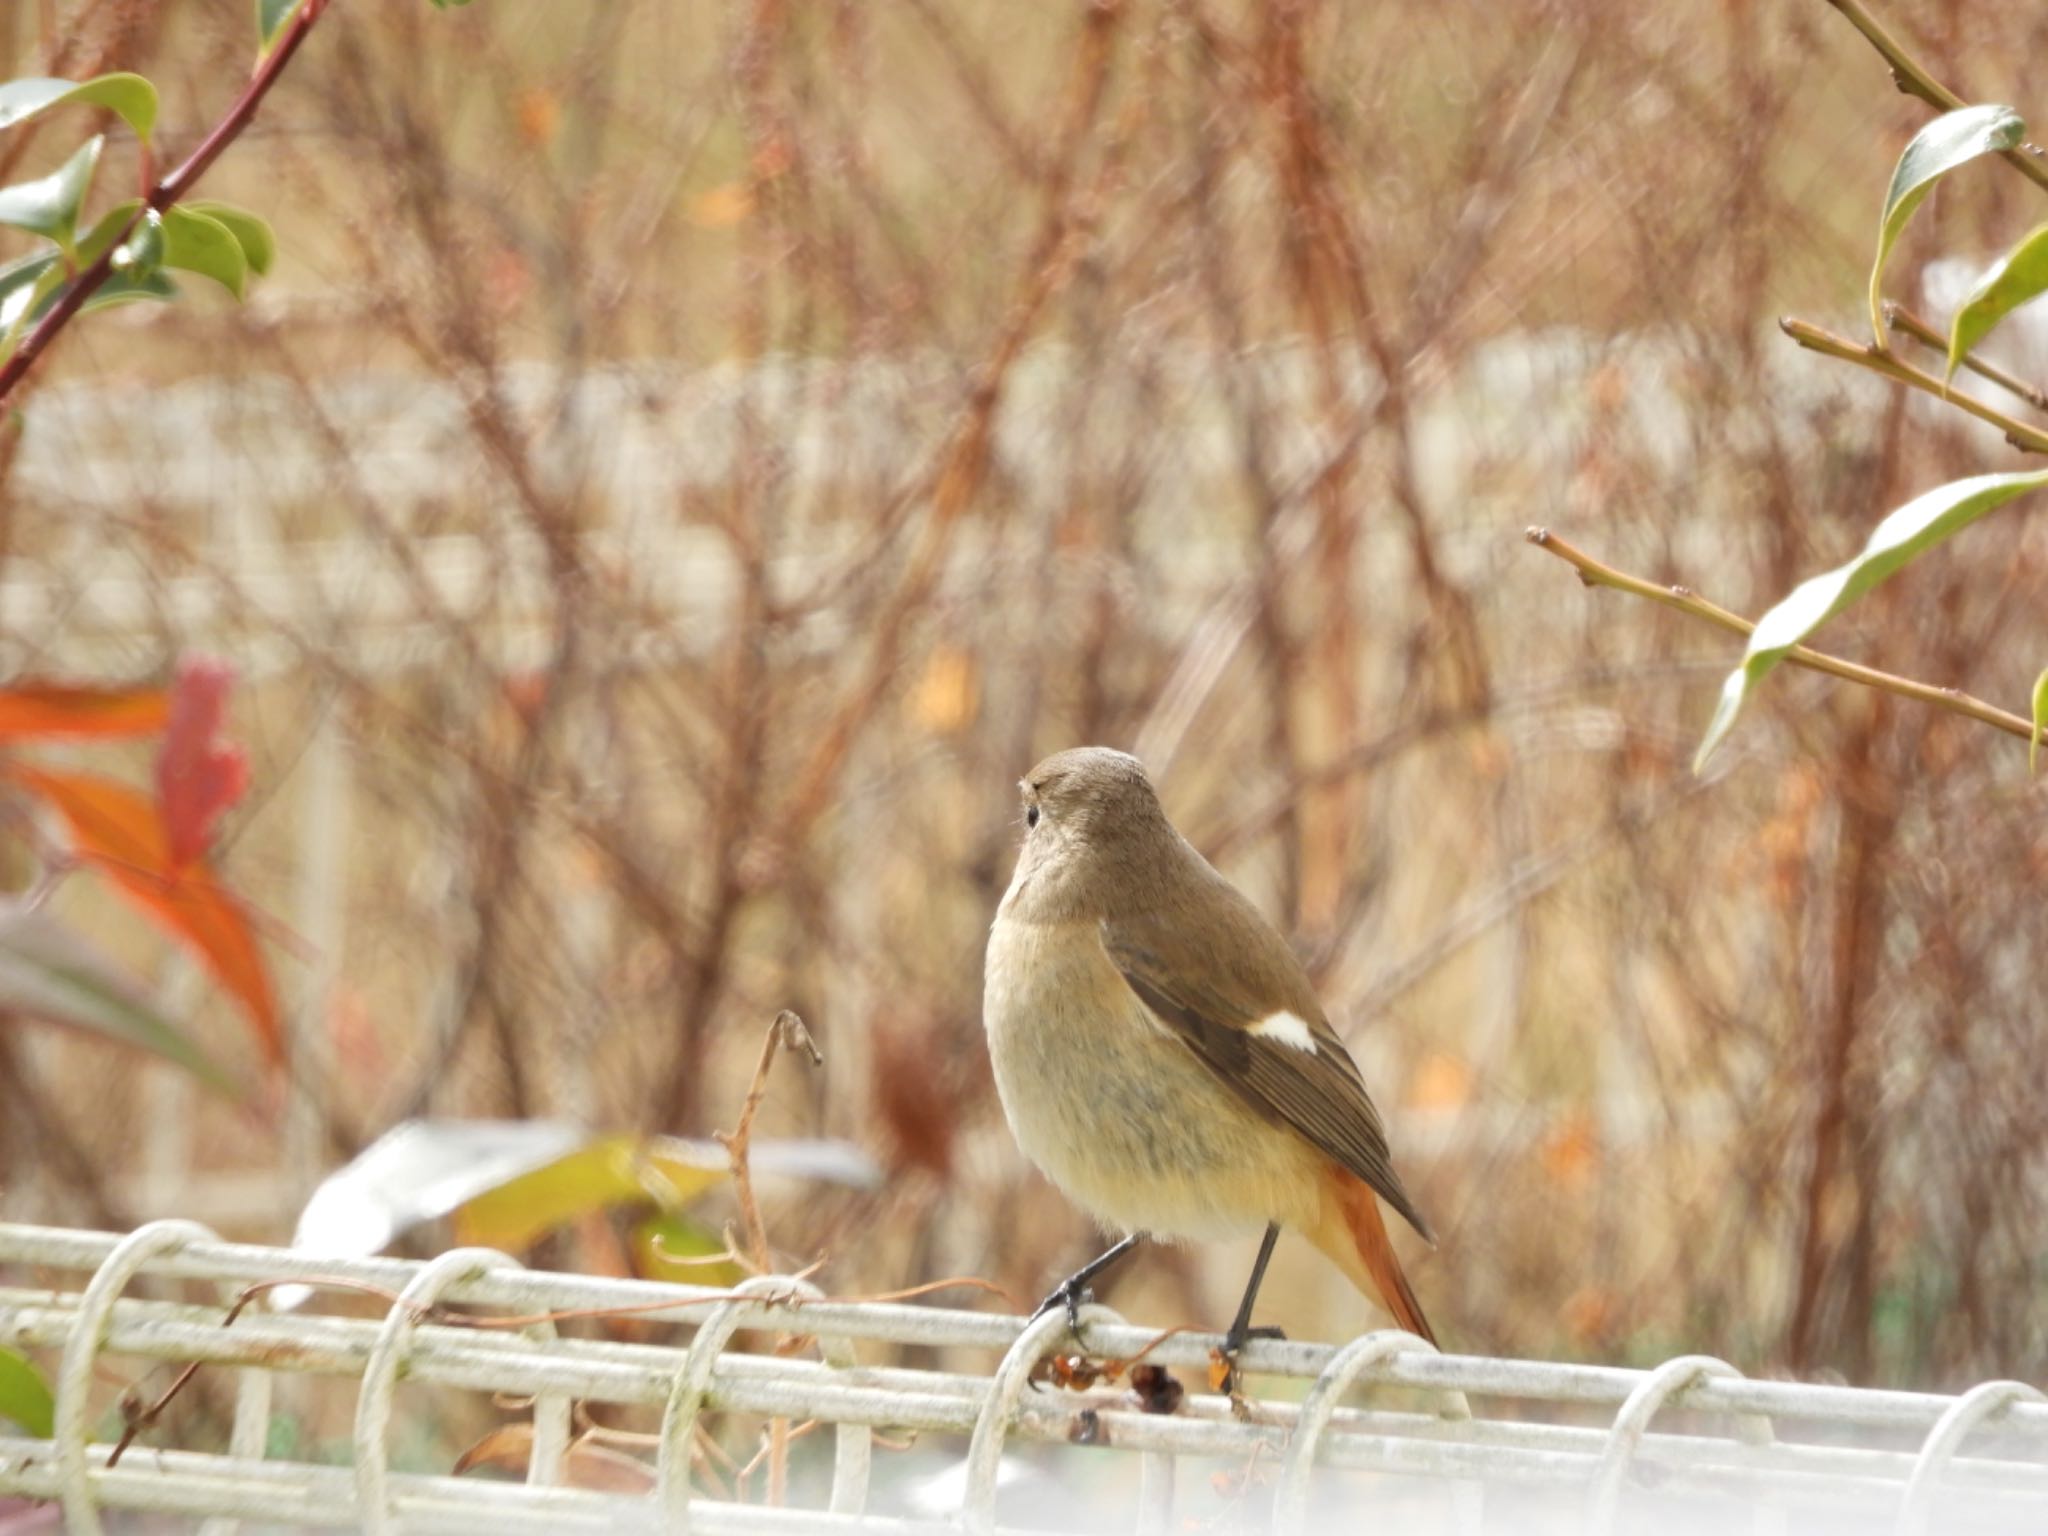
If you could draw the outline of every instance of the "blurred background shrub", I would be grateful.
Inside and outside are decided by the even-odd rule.
[[[2021,746],[1963,720],[1801,674],[1775,678],[1702,782],[1686,766],[1736,646],[1672,613],[1585,591],[1519,537],[1543,522],[1616,563],[1751,613],[1857,547],[1879,514],[1939,480],[2021,462],[1991,434],[1792,348],[1771,323],[1786,308],[1855,328],[1884,178],[1924,114],[1826,4],[1382,4],[509,3],[452,11],[340,1],[207,187],[272,219],[280,253],[245,305],[211,293],[84,318],[39,368],[0,454],[0,662],[8,676],[148,680],[193,648],[233,659],[251,784],[216,861],[266,920],[290,1055],[284,1086],[241,1105],[98,1041],[0,1028],[0,1217],[121,1227],[168,1212],[279,1240],[320,1176],[408,1117],[553,1117],[620,1134],[729,1128],[777,1008],[809,1020],[826,1064],[773,1079],[762,1132],[855,1140],[890,1171],[877,1189],[785,1187],[769,1213],[777,1246],[844,1294],[975,1272],[1034,1297],[1095,1239],[1015,1152],[993,1098],[979,1023],[980,949],[1016,840],[1013,781],[1044,751],[1089,741],[1138,751],[1188,835],[1290,929],[1388,1116],[1408,1181],[1444,1239],[1414,1274],[1454,1349],[1644,1361],[1701,1349],[1743,1366],[1926,1384],[2042,1371],[2044,820]],[[1827,632],[1830,648],[2019,707],[2048,649],[2039,520],[2021,512],[1922,561]],[[159,144],[189,148],[248,72],[246,0],[55,1],[0,9],[0,74],[147,72],[164,92]],[[1917,1],[1891,18],[1968,97],[2020,105],[2048,17],[2008,0]],[[253,1060],[246,1022],[162,939],[104,921],[105,889],[69,881],[53,904],[145,971],[215,1060]],[[1946,182],[1894,255],[1889,287],[1911,295],[1930,255],[2000,250],[2035,217],[2017,176]],[[1219,1324],[1251,1241],[1152,1254],[1110,1296],[1129,1315]],[[1357,1332],[1366,1308],[1319,1259],[1288,1243],[1267,1306],[1299,1337]],[[595,1218],[553,1240],[551,1263],[630,1267],[620,1230]],[[1,181],[53,169],[69,146],[25,131],[0,144]],[[102,177],[134,176],[134,141],[113,127]]]

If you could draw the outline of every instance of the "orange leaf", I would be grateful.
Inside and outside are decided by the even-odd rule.
[[[223,987],[243,1006],[272,1062],[282,1061],[283,1043],[278,1007],[254,932],[238,900],[220,886],[202,861],[174,870],[163,827],[151,799],[123,783],[95,775],[54,772],[14,761],[3,769],[15,783],[47,800],[65,820],[79,858],[102,872],[147,914],[195,950]]]
[[[697,225],[708,228],[727,228],[745,221],[754,210],[754,196],[749,184],[734,180],[706,190],[692,199],[689,206],[689,217]]]
[[[1571,1189],[1582,1189],[1597,1170],[1600,1152],[1597,1130],[1590,1116],[1582,1111],[1574,1111],[1564,1116],[1541,1144],[1540,1155],[1542,1166],[1552,1182]]]
[[[49,683],[27,683],[0,690],[0,740],[30,737],[80,738],[148,735],[164,729],[170,709],[167,691],[155,688],[114,689]]]
[[[1412,1073],[1407,1087],[1406,1102],[1410,1107],[1419,1109],[1452,1110],[1462,1108],[1472,1097],[1473,1081],[1471,1069],[1461,1058],[1441,1052],[1432,1052],[1423,1058]]]
[[[514,100],[514,113],[521,137],[534,148],[546,148],[559,134],[562,114],[561,102],[555,93],[543,87],[531,87],[518,93]]]

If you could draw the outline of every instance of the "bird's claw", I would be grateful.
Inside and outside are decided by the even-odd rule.
[[[1081,1326],[1079,1311],[1081,1306],[1094,1302],[1094,1294],[1087,1284],[1075,1278],[1068,1278],[1047,1295],[1032,1312],[1030,1321],[1034,1321],[1057,1307],[1064,1307],[1070,1331],[1078,1338]]]

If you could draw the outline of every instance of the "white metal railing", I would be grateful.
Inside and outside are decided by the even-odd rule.
[[[1583,1530],[1753,1530],[2040,1531],[2048,1519],[2048,1401],[2026,1384],[1992,1381],[1958,1396],[1748,1379],[1721,1361],[1689,1355],[1648,1370],[1440,1354],[1405,1333],[1371,1333],[1344,1346],[1255,1341],[1244,1363],[1274,1393],[1237,1404],[1193,1390],[1169,1413],[1148,1412],[1122,1385],[1075,1393],[1034,1383],[1042,1359],[1073,1348],[1064,1316],[1020,1319],[926,1305],[832,1302],[798,1279],[756,1278],[735,1291],[534,1271],[489,1250],[456,1250],[431,1261],[339,1259],[220,1241],[192,1222],[164,1221],[118,1236],[0,1224],[0,1342],[58,1356],[53,1438],[0,1437],[0,1495],[61,1501],[68,1530],[93,1536],[103,1510],[149,1510],[201,1520],[218,1536],[239,1520],[384,1531],[866,1531],[1171,1529],[1215,1489],[1182,1464],[1221,1470],[1237,1523],[1340,1530],[1383,1515],[1399,1531]],[[833,1428],[828,1491],[779,1509],[710,1499],[691,1485],[692,1432],[705,1412],[811,1421]],[[158,1424],[115,1465],[95,1431],[95,1388],[110,1357],[234,1368],[236,1412],[224,1448],[163,1448]],[[399,1381],[408,1389],[499,1395],[532,1403],[533,1448],[525,1484],[394,1469]],[[661,1433],[645,1496],[560,1486],[575,1402],[659,1409]],[[351,1465],[264,1458],[276,1386],[284,1378],[355,1378]],[[379,1319],[247,1308],[227,1327],[223,1307],[127,1296],[139,1278],[212,1282],[226,1298],[259,1281],[349,1282],[398,1297]],[[1135,1327],[1096,1306],[1082,1315],[1090,1355],[1147,1361],[1203,1379],[1213,1337]],[[680,1346],[564,1337],[535,1314],[622,1308],[691,1330]],[[891,1478],[874,1442],[879,1429],[945,1446],[950,1467]],[[944,1368],[860,1364],[862,1341],[937,1351]],[[528,1321],[488,1332],[433,1318],[433,1304],[463,1304]],[[739,1331],[813,1341],[814,1359],[733,1349]],[[997,1496],[1014,1472],[1039,1478],[1040,1491]],[[996,1360],[992,1375],[962,1368],[961,1358]]]

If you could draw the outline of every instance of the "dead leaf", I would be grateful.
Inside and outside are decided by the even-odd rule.
[[[657,1484],[655,1469],[635,1458],[585,1438],[573,1441],[567,1449],[562,1470],[562,1485],[574,1488],[643,1496]],[[492,1430],[459,1457],[452,1470],[457,1476],[483,1467],[525,1477],[531,1461],[535,1432],[531,1423],[515,1423]]]

